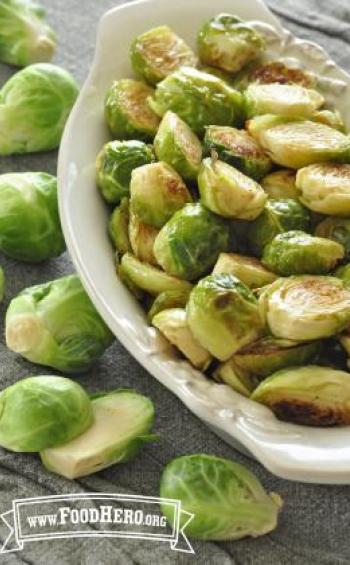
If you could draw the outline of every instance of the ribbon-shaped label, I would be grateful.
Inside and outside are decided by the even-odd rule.
[[[8,530],[8,535],[1,548],[0,553],[5,553],[22,550],[25,543],[43,540],[82,537],[110,537],[149,540],[169,543],[172,550],[190,553],[195,553],[186,536],[184,530],[195,515],[181,509],[181,501],[166,498],[102,493],[80,493],[82,494],[58,495],[32,498],[18,499],[12,501],[12,509],[0,515],[3,524]],[[169,513],[173,518],[170,524],[159,510],[159,504],[169,506]]]

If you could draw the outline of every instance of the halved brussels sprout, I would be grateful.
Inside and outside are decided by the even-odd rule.
[[[250,288],[254,289],[262,287],[275,281],[278,277],[276,274],[266,269],[258,259],[233,253],[220,253],[219,257],[213,269],[213,274],[217,274],[226,273],[234,275]]]
[[[244,233],[249,252],[258,257],[262,255],[264,247],[273,240],[277,234],[286,232],[292,230],[297,230],[308,231],[310,222],[310,216],[308,211],[298,202],[292,199],[276,199],[272,200],[268,200],[262,213],[255,221],[251,222],[245,226]]]
[[[218,77],[190,67],[183,67],[169,76],[157,85],[154,95],[149,101],[152,109],[161,117],[169,110],[173,111],[184,120],[195,133],[203,135],[206,127],[213,124],[220,125],[239,125],[243,118],[243,106],[242,95]]]
[[[229,229],[225,221],[208,210],[199,203],[186,205],[174,215],[161,230],[155,240],[154,251],[156,259],[166,272],[181,279],[194,280],[206,273],[214,264],[220,252],[227,249],[229,234]]]
[[[134,140],[120,141],[117,140],[106,143],[96,159],[97,181],[97,185],[101,192],[104,198],[108,203],[117,204],[125,196],[129,196],[130,188],[131,174],[134,169],[143,165],[149,164],[154,161],[154,156],[152,146],[148,145],[141,141]]]
[[[157,162],[139,167],[132,172],[130,187],[131,199],[130,203],[132,211],[145,223],[160,229],[173,215],[176,211],[180,209],[188,202],[192,202],[192,198],[190,193],[182,179],[179,175],[171,166],[164,162]]]
[[[290,67],[280,61],[274,61],[261,65],[256,65],[250,70],[249,77],[249,83],[268,84],[272,84],[274,83],[288,85],[298,85],[305,88],[312,89],[316,87],[317,81],[313,75],[304,69]]]
[[[166,291],[174,290],[187,291],[191,290],[192,286],[189,282],[179,279],[169,275],[163,271],[149,264],[140,261],[130,253],[126,253],[121,259],[120,272],[121,278],[127,279],[138,288],[148,293],[152,296],[156,296]]]
[[[207,208],[216,213],[227,218],[236,218],[249,220],[253,220],[259,216],[264,208],[267,197],[263,189],[254,180],[240,172],[239,170],[224,162],[213,158],[207,158],[203,160],[198,177],[198,185],[202,202]]]
[[[213,75],[220,79],[229,84],[229,86],[236,88],[235,85],[235,76],[234,76],[230,73],[216,67],[211,66],[202,64],[199,64],[198,68],[202,71],[209,74]]]
[[[265,176],[260,182],[261,186],[267,194],[270,199],[291,199],[298,200],[299,194],[295,184],[296,174],[294,170],[286,169],[275,171]]]
[[[343,246],[345,251],[345,258],[350,261],[350,219],[346,218],[332,217],[328,217],[316,226],[315,235],[321,237],[327,238],[337,242]]]
[[[219,159],[235,167],[251,178],[258,180],[268,173],[272,166],[271,161],[262,149],[252,137],[244,130],[240,130],[226,126],[214,126],[207,127],[204,139],[204,147],[208,155],[214,150],[218,155]]]
[[[259,299],[259,306],[261,315],[265,320],[272,334],[277,337],[298,341],[308,341],[330,337],[341,331],[350,324],[350,291],[341,280],[335,277],[325,276],[300,275],[278,279],[263,291]]]
[[[85,431],[93,423],[93,415],[90,399],[82,387],[77,383],[67,378],[56,376],[33,376],[21,380],[1,391],[0,396],[0,445],[10,450],[18,452],[37,452],[47,448],[55,446],[71,440]]]
[[[202,147],[198,138],[184,121],[171,111],[168,111],[164,116],[159,127],[157,134],[154,140],[154,147],[158,160],[167,162],[170,165],[186,180],[196,180],[198,174],[202,156]]]
[[[201,62],[207,65],[220,68],[228,72],[236,73],[243,67],[250,62],[257,59],[261,55],[265,48],[265,40],[263,36],[250,25],[236,16],[225,13],[221,13],[211,19],[203,25],[199,32],[197,40],[198,51]]]
[[[318,122],[333,128],[341,132],[345,133],[346,131],[345,125],[340,113],[336,110],[333,111],[329,110],[320,110],[315,112],[309,117],[314,121]]]
[[[255,83],[249,85],[244,94],[245,100],[246,115],[249,118],[259,115],[272,114],[294,118],[304,117],[308,117],[315,111],[322,106],[324,102],[324,98],[320,93],[315,90],[305,88],[301,86],[293,84],[259,84]]]
[[[56,178],[47,173],[33,172],[26,173],[11,173],[0,175],[0,250],[14,259],[35,263],[61,255],[65,249],[65,243],[60,222],[57,198],[57,182]]]
[[[342,266],[337,269],[334,274],[337,278],[340,278],[343,282],[345,286],[350,287],[350,263],[347,264]]]
[[[141,76],[148,82],[152,84],[156,84],[165,78],[174,71],[183,66],[196,66],[197,58],[185,41],[177,35],[167,25],[162,25],[146,32],[137,37],[132,43],[130,52],[131,56],[131,61],[134,71]]]
[[[313,426],[329,426],[350,424],[350,373],[316,365],[310,365],[304,367],[284,369],[272,375],[260,384],[250,397],[254,400],[268,406],[279,419],[304,425]]]
[[[250,374],[239,369],[235,363],[233,357],[225,362],[219,364],[219,365],[215,370],[212,376],[216,381],[227,385],[236,392],[244,396],[249,398],[251,394],[259,384],[259,379],[252,374]]]
[[[118,389],[112,392],[98,395],[91,401],[94,418],[93,424],[82,434],[76,438],[59,446],[43,450],[40,454],[42,462],[47,470],[65,477],[69,479],[73,479],[92,474],[117,463],[127,462],[136,456],[143,444],[156,438],[151,432],[154,419],[154,406],[150,399],[132,390]]]
[[[0,303],[3,301],[5,293],[5,283],[6,285],[4,269],[0,266]]]
[[[115,208],[110,217],[108,228],[109,234],[113,244],[118,252],[118,253],[123,254],[132,251],[129,236],[129,199],[124,196],[121,201],[120,205]]]
[[[156,134],[160,121],[159,117],[151,108],[148,102],[148,98],[153,95],[154,91],[151,87],[142,82],[131,79],[122,79],[114,82],[107,94],[105,102],[105,120],[113,136],[117,139],[129,139],[152,140]]]
[[[259,313],[258,302],[251,290],[232,274],[217,274],[208,276],[200,281],[191,292],[187,306],[188,324],[193,334],[200,344],[219,360],[225,361],[241,348],[259,337],[263,329],[263,323]]]
[[[350,143],[350,138],[342,133],[326,125],[308,120],[293,120],[286,117],[268,115],[255,117],[247,122],[247,128],[249,132],[260,144],[267,153],[273,162],[284,167],[298,169],[316,163],[328,161],[345,162],[349,161]]]
[[[28,360],[35,363],[52,367],[64,372],[75,373],[87,370],[103,353],[114,341],[114,337],[97,312],[76,275],[70,275],[47,283],[27,288],[19,294],[11,301],[6,314],[6,341],[9,349],[21,355]]]
[[[18,72],[9,79],[0,91],[0,121],[1,125],[0,144],[0,155],[6,155],[47,151],[57,148],[60,142],[64,127],[69,114],[78,94],[78,86],[71,74],[59,67],[51,64],[39,63],[28,67]]]
[[[248,536],[256,537],[267,533],[275,529],[277,525],[278,515],[282,505],[282,500],[278,494],[266,492],[256,477],[242,465],[229,460],[205,454],[195,454],[176,458],[168,464],[162,474],[160,486],[160,497],[165,498],[180,500],[182,510],[195,514],[193,518],[188,524],[188,516],[185,512],[179,516],[180,528],[186,525],[186,532],[189,537],[205,540],[214,540],[218,541],[239,539]],[[162,503],[161,508],[168,521],[170,527],[177,523],[173,505]]]
[[[264,248],[262,259],[263,265],[279,275],[285,276],[301,274],[325,274],[332,270],[340,260],[344,258],[344,246],[330,239],[313,236],[302,231],[295,230],[279,234]]]
[[[186,311],[181,308],[173,308],[164,310],[154,316],[152,320],[152,324],[174,345],[175,345],[194,367],[203,371],[207,369],[212,359],[210,353],[204,348],[200,344],[193,335],[188,325]]]
[[[159,232],[157,228],[144,223],[140,220],[138,216],[131,211],[129,225],[129,239],[133,254],[137,257],[140,261],[155,265],[157,265],[157,261],[155,257],[153,248],[156,237]]]
[[[324,214],[338,216],[350,216],[350,165],[346,165],[331,163],[321,163],[308,166],[298,171],[296,178],[296,185],[299,192],[300,201],[311,210]]]
[[[172,309],[177,308],[185,308],[188,300],[191,289],[170,290],[160,293],[154,300],[150,309],[148,313],[148,319],[151,323],[153,317],[164,310]]]

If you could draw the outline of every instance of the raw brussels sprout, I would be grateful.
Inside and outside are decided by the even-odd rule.
[[[286,169],[275,171],[265,176],[260,182],[261,186],[267,194],[270,199],[291,199],[298,200],[299,194],[295,184],[296,174],[294,170]]]
[[[154,95],[150,100],[151,107],[159,116],[163,116],[169,109],[182,118],[196,134],[203,135],[206,127],[212,124],[223,125],[239,125],[243,117],[243,106],[242,95],[218,77],[190,67],[183,67],[169,76],[157,85]]]
[[[38,10],[38,6],[30,0],[0,0],[0,61],[17,66],[26,66],[35,63],[50,61],[54,54],[56,46],[56,35],[49,25],[44,21],[45,14],[44,10]]]
[[[172,309],[177,308],[185,308],[187,303],[191,288],[186,289],[172,290],[165,291],[158,295],[154,300],[150,309],[148,313],[148,320],[151,322],[156,315],[164,310]]]
[[[186,205],[174,215],[161,230],[156,238],[154,246],[154,253],[158,262],[167,273],[182,279],[193,280],[198,278],[207,272],[214,264],[220,252],[227,250],[229,230],[225,221],[208,210],[199,203]]]
[[[118,253],[123,254],[132,251],[129,236],[129,199],[124,196],[121,201],[120,205],[115,208],[110,217],[109,222],[108,229],[111,240]]]
[[[176,458],[167,465],[162,475],[160,485],[160,497],[181,500],[181,508],[186,512],[194,513],[194,517],[186,527],[187,536],[199,539],[218,541],[239,539],[248,536],[256,537],[268,533],[277,527],[278,514],[283,504],[279,494],[266,492],[256,477],[242,465],[229,460],[205,454],[194,454]],[[171,527],[175,522],[176,517],[171,505],[164,503],[161,508]],[[180,529],[188,520],[187,514],[180,514]]]
[[[38,262],[61,255],[65,249],[65,244],[60,223],[57,198],[57,182],[56,178],[47,173],[31,172],[27,173],[11,173],[0,175],[0,250],[12,258],[29,262]]]
[[[254,220],[260,215],[264,208],[267,198],[263,189],[254,180],[240,172],[239,170],[224,162],[213,158],[207,158],[203,160],[198,177],[198,185],[202,202],[209,210],[227,218],[236,218],[250,220]]]
[[[308,166],[298,171],[296,178],[296,185],[299,192],[300,201],[311,210],[324,214],[338,216],[350,216],[350,165],[346,165],[330,163],[321,163]]]
[[[42,63],[29,66],[12,76],[0,90],[0,121],[1,125],[0,142],[0,155],[18,154],[52,150],[58,147],[66,121],[78,94],[78,87],[72,76],[66,70],[54,65]]]
[[[258,180],[268,173],[272,166],[271,161],[253,138],[244,130],[240,130],[226,126],[214,126],[207,127],[204,139],[204,147],[208,155],[214,150],[218,155],[219,159],[235,167],[254,180]]]
[[[137,168],[132,173],[130,186],[131,200],[131,209],[145,223],[160,229],[172,216],[175,212],[183,207],[187,203],[192,201],[191,195],[179,174],[169,165],[164,162],[157,162]]]
[[[151,84],[156,84],[173,72],[184,65],[195,66],[197,62],[197,58],[188,45],[166,25],[163,25],[152,29],[142,34],[135,39],[131,46],[131,61],[134,71]]]
[[[117,139],[129,139],[152,140],[156,133],[160,122],[159,118],[148,103],[148,98],[155,92],[152,88],[142,82],[131,79],[122,79],[114,82],[107,94],[105,102],[105,120],[113,136]]]
[[[278,278],[276,274],[266,269],[258,259],[233,253],[220,253],[219,257],[213,269],[213,274],[227,273],[236,276],[242,282],[252,289],[259,288],[271,283]]]
[[[314,121],[318,122],[333,128],[341,132],[345,133],[346,130],[344,122],[340,114],[337,110],[332,111],[328,110],[320,110],[315,112],[309,117]]]
[[[154,156],[152,147],[141,141],[134,140],[120,141],[117,140],[106,143],[99,154],[96,161],[97,177],[97,185],[101,192],[104,198],[108,203],[117,204],[125,196],[129,196],[129,191],[132,171],[136,168],[154,162]]]
[[[335,271],[334,275],[342,280],[345,286],[350,287],[350,263],[347,264],[340,267]]]
[[[246,226],[245,233],[246,242],[249,250],[253,255],[261,256],[266,245],[271,242],[277,234],[286,232],[292,230],[298,230],[307,231],[309,228],[310,216],[307,210],[298,202],[292,199],[278,199],[273,200],[268,200],[265,206],[263,213],[253,222],[251,222]]]
[[[202,156],[202,147],[198,138],[184,121],[171,111],[168,111],[164,116],[159,127],[157,134],[154,140],[154,147],[158,160],[167,162],[170,165],[186,180],[196,180],[201,162]]]
[[[156,237],[159,232],[157,228],[144,223],[140,220],[138,216],[131,211],[129,225],[129,239],[131,247],[133,253],[139,260],[154,265],[158,265],[155,257],[153,248]]]
[[[98,314],[76,275],[70,275],[47,283],[27,288],[15,297],[11,302],[6,314],[6,341],[9,349],[20,354],[29,361],[42,365],[50,366],[63,372],[74,373],[87,370],[91,365],[113,341],[114,337]]]
[[[186,311],[181,308],[173,308],[164,310],[154,316],[152,320],[152,324],[174,345],[175,345],[194,367],[203,371],[207,369],[212,359],[208,351],[202,347],[193,335],[188,325]]]
[[[339,243],[344,247],[345,253],[345,259],[350,260],[350,219],[346,218],[332,217],[328,217],[318,224],[315,231],[315,235],[321,237],[327,238]]]
[[[329,426],[350,424],[350,377],[349,373],[315,365],[310,365],[304,367],[285,369],[277,372],[261,383],[253,393],[251,398],[269,407],[279,419],[304,425],[315,426]]]
[[[341,331],[350,324],[350,291],[341,280],[335,277],[323,276],[299,275],[277,280],[264,290],[259,299],[259,306],[261,315],[265,320],[272,334],[277,337],[298,341],[308,341],[330,337]]]
[[[326,125],[308,120],[295,120],[285,117],[270,115],[255,117],[246,123],[249,132],[263,148],[267,153],[273,162],[284,167],[298,169],[316,163],[328,161],[345,162],[349,161],[350,138],[342,133]]]
[[[0,392],[0,445],[10,450],[18,452],[35,452],[64,443],[71,440],[82,433],[91,426],[93,419],[92,407],[89,397],[79,384],[69,379],[58,376],[36,376],[23,379]]]
[[[317,86],[317,81],[313,75],[302,69],[289,67],[280,61],[274,61],[261,65],[256,65],[250,69],[248,82],[262,84],[272,84],[274,83],[286,85],[298,85],[305,88],[312,89]]]
[[[302,231],[295,230],[277,235],[264,249],[262,258],[262,262],[264,266],[276,273],[283,276],[287,276],[295,274],[325,274],[332,270],[340,260],[344,259],[344,246],[327,238],[313,236]]]
[[[225,13],[221,13],[214,17],[203,25],[199,32],[197,40],[198,51],[201,62],[204,64],[219,68],[227,72],[236,73],[243,67],[250,62],[260,57],[265,48],[265,42],[264,37],[251,26],[236,16]]]
[[[232,274],[217,274],[208,276],[200,281],[191,292],[187,306],[188,324],[194,336],[204,348],[221,361],[225,361],[241,348],[255,340],[259,337],[263,329],[263,323],[259,313],[258,302],[251,290]]]
[[[143,444],[156,438],[151,432],[154,419],[154,406],[150,399],[132,390],[118,389],[112,392],[98,395],[91,401],[94,418],[93,424],[82,434],[73,440],[56,447],[46,449],[41,452],[41,459],[46,469],[70,479],[74,479],[94,473],[106,468],[116,463],[126,462],[135,457]]]
[[[0,265],[0,304],[4,298],[5,290],[5,285],[6,283],[5,278],[5,274],[3,269]]]
[[[131,254],[127,252],[122,258],[120,268],[120,274],[122,279],[132,282],[131,284],[153,296],[156,296],[166,291],[178,290],[186,292],[192,288],[192,285],[186,281],[176,278],[149,264],[143,263]]]
[[[275,114],[292,118],[307,117],[323,105],[324,101],[324,97],[317,91],[293,84],[260,84],[254,83],[249,85],[245,93],[245,104],[247,117],[253,117],[258,115],[271,114]]]

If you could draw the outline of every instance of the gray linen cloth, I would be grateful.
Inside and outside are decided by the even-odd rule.
[[[25,563],[39,565],[130,565],[199,563],[203,565],[285,565],[333,565],[350,563],[350,500],[348,487],[316,486],[285,481],[273,476],[258,464],[231,448],[213,434],[174,397],[144,370],[119,343],[115,343],[89,374],[77,378],[90,391],[123,387],[133,387],[152,398],[157,408],[156,430],[162,437],[158,444],[148,445],[134,462],[110,468],[95,475],[73,482],[48,473],[42,467],[36,455],[15,454],[0,449],[0,513],[8,510],[14,498],[97,491],[157,496],[160,473],[164,465],[174,457],[184,454],[200,452],[232,458],[246,465],[259,476],[266,488],[281,493],[285,503],[278,528],[272,534],[256,539],[245,539],[237,542],[217,543],[194,542],[195,556],[175,553],[164,543],[117,539],[78,539],[27,543],[21,552],[0,556],[1,561],[10,565]],[[336,61],[350,72],[350,6],[347,0],[270,0],[270,6],[281,19],[284,25],[301,37],[316,41],[327,49]],[[48,17],[58,34],[59,46],[55,62],[67,68],[82,82],[87,73],[94,49],[96,22],[104,11],[118,4],[117,0],[41,0],[48,12]],[[25,265],[0,256],[0,261],[6,269],[7,279],[6,297],[1,309],[1,324],[8,301],[24,287],[50,280],[71,272],[73,267],[67,254],[60,258],[37,266]],[[0,389],[27,375],[51,373],[46,369],[30,364],[7,350],[1,336],[0,351]],[[0,172],[43,170],[55,174],[57,154],[53,152],[39,155],[0,158]],[[13,69],[1,64],[0,69],[1,85],[13,73]],[[0,540],[4,540],[6,530],[0,525]]]

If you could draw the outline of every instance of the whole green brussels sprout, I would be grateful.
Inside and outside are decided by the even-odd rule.
[[[152,29],[138,36],[132,43],[130,53],[131,57],[131,61],[134,71],[151,84],[156,84],[173,72],[184,65],[191,66],[196,66],[197,58],[184,40],[177,35],[167,25],[163,25]]]
[[[183,207],[187,203],[192,201],[191,195],[182,179],[179,175],[171,166],[164,162],[157,162],[134,169],[132,173],[130,187],[131,198],[130,203],[132,211],[139,216],[140,220],[156,228],[161,228],[172,216],[175,212]]]
[[[105,119],[110,131],[114,138],[123,140],[128,139],[136,139],[148,141],[153,139],[157,131],[160,121],[159,117],[151,108],[147,100],[155,91],[149,86],[142,82],[131,79],[121,79],[117,81],[114,81],[110,89],[107,93],[105,101]]]
[[[28,173],[11,173],[0,175],[0,250],[9,256],[15,259],[34,263],[58,256],[64,252],[65,246],[59,217],[57,197],[57,182],[56,178],[46,173],[30,172]]]
[[[296,174],[294,170],[286,169],[282,169],[273,172],[265,176],[260,182],[261,186],[267,194],[270,199],[291,199],[298,200],[299,194],[295,184],[296,178]]]
[[[0,303],[1,303],[4,297],[5,293],[5,285],[6,283],[4,270],[1,266],[0,269]]]
[[[213,124],[220,125],[239,125],[243,118],[243,108],[242,95],[218,77],[190,67],[184,67],[173,73],[157,85],[154,95],[149,100],[151,107],[159,116],[163,116],[167,111],[171,110],[187,123],[196,134],[203,135],[206,127]]]
[[[123,197],[119,205],[115,208],[110,217],[108,226],[109,236],[114,246],[119,254],[123,254],[131,251],[131,244],[129,238],[129,220],[130,216],[129,211],[129,198]]]
[[[340,261],[344,258],[344,249],[343,245],[329,239],[321,237],[313,236],[302,231],[296,230],[276,235],[274,239],[264,248],[262,262],[265,267],[282,276],[287,276],[295,274],[325,274],[332,270],[336,265]]]
[[[345,253],[345,259],[350,261],[350,219],[346,218],[334,217],[327,217],[316,226],[315,233],[316,236],[330,239],[340,244],[344,247]]]
[[[204,147],[206,154],[211,154],[214,150],[217,154],[219,159],[235,167],[248,176],[258,181],[270,171],[272,164],[269,158],[254,139],[244,130],[240,130],[226,126],[214,126],[207,126],[204,141]]]
[[[153,249],[155,240],[159,232],[157,228],[144,223],[140,220],[138,216],[131,211],[129,225],[129,239],[132,252],[140,261],[155,265],[157,264]]]
[[[329,110],[320,110],[312,113],[310,117],[311,120],[318,122],[333,128],[341,132],[346,133],[346,128],[342,117],[338,110],[333,111]]]
[[[296,181],[296,186],[299,192],[300,201],[307,207],[313,211],[328,215],[341,216],[350,216],[350,165],[337,164],[333,163],[320,163],[308,166],[301,169],[297,172]]]
[[[249,257],[233,253],[220,253],[217,261],[214,267],[212,274],[228,273],[234,275],[250,288],[259,288],[271,283],[278,278],[278,276],[265,268],[259,260],[253,257]]]
[[[278,515],[282,505],[282,501],[278,494],[266,492],[257,478],[243,466],[230,460],[206,454],[194,454],[176,458],[167,465],[161,476],[160,489],[160,496],[165,499],[169,498],[181,501],[181,508],[186,512],[180,515],[180,528],[186,525],[186,532],[189,537],[205,540],[221,541],[238,539],[248,536],[256,537],[267,533],[275,529],[277,525]],[[172,506],[163,502],[161,508],[171,528],[176,524],[176,515]],[[187,512],[195,515],[189,523]]]
[[[271,114],[293,118],[309,117],[315,111],[323,105],[324,101],[324,97],[318,92],[312,89],[308,89],[298,85],[292,84],[260,84],[254,83],[249,85],[244,94],[245,100],[246,116],[250,118],[258,115]]]
[[[218,160],[214,158],[207,158],[203,160],[198,177],[198,185],[202,202],[209,210],[227,218],[234,218],[250,220],[254,220],[260,215],[264,208],[267,198],[265,193],[258,183],[235,168],[223,161]]]
[[[72,76],[66,70],[51,64],[39,63],[27,67],[13,75],[0,90],[0,120],[1,124],[0,145],[0,155],[6,155],[46,151],[58,148],[66,121],[78,94],[78,87]]]
[[[12,299],[6,314],[6,342],[9,349],[21,355],[26,359],[37,364],[49,366],[64,372],[75,373],[87,370],[95,360],[99,358],[114,340],[114,337],[98,314],[76,275],[69,275],[53,281],[27,288]]]
[[[151,322],[156,315],[164,310],[179,308],[185,308],[187,303],[191,288],[183,288],[185,289],[172,290],[168,290],[161,293],[155,298],[148,312],[148,320]]]
[[[197,44],[199,56],[202,63],[208,65],[219,68],[231,73],[236,73],[248,63],[260,57],[265,48],[265,38],[251,26],[236,16],[225,13],[221,13],[212,18],[201,27],[197,39]]]
[[[315,365],[311,365],[303,367],[279,370],[262,382],[252,395],[252,399],[269,407],[279,419],[303,425],[314,426],[323,426],[346,425],[350,424],[350,378],[349,373]]]
[[[121,141],[117,140],[106,143],[98,156],[96,161],[97,179],[97,185],[106,201],[112,204],[118,204],[123,197],[129,196],[131,176],[132,171],[136,168],[154,161],[154,156],[152,146],[148,145],[141,141],[135,140],[131,140]]]
[[[184,179],[189,181],[196,180],[199,170],[202,158],[202,146],[198,138],[192,131],[186,123],[173,112],[169,111],[163,117],[154,141],[154,148],[158,160],[166,162],[174,168]]]
[[[187,280],[194,280],[208,272],[215,262],[220,252],[227,249],[229,234],[229,229],[225,221],[208,210],[199,203],[187,205],[173,215],[171,219],[163,226],[156,238],[154,245],[154,254],[160,266],[169,274]]]
[[[236,88],[235,85],[235,76],[230,73],[216,67],[211,66],[207,65],[199,64],[198,66],[199,70],[200,70],[209,74],[213,75],[227,83],[230,86]]]
[[[213,356],[222,361],[226,360],[242,347],[256,340],[263,331],[263,323],[259,313],[258,302],[252,291],[237,278],[229,274],[217,274],[208,276],[201,280],[191,292],[187,306],[187,315],[189,326],[194,336],[204,348],[208,350]]]
[[[56,376],[33,376],[21,380],[1,391],[0,396],[0,445],[10,450],[18,452],[35,452],[64,443],[71,440],[82,433],[92,425],[93,417],[90,399],[82,387],[77,383],[67,378]]]
[[[45,12],[30,0],[0,0],[0,60],[6,63],[18,66],[26,66],[35,63],[50,61],[54,54],[56,46],[56,36],[53,30],[45,21]]]

